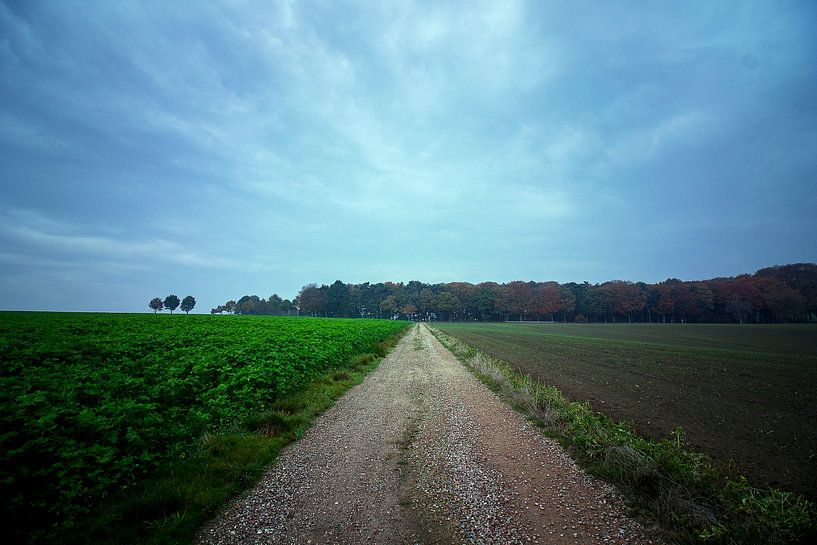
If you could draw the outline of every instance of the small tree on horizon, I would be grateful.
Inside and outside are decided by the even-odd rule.
[[[187,314],[195,307],[196,301],[194,297],[189,295],[182,300],[180,308]]]
[[[163,303],[161,299],[162,298],[156,297],[149,302],[149,308],[153,309],[154,313],[163,309]]]
[[[164,307],[170,310],[172,314],[175,309],[179,307],[180,303],[179,299],[176,295],[172,294],[165,298],[163,303]]]

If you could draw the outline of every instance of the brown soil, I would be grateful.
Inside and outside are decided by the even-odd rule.
[[[767,484],[800,493],[817,501],[817,474],[814,469],[817,458],[817,429],[812,422],[817,410],[817,368],[812,361],[791,355],[706,350],[694,351],[670,346],[609,344],[556,337],[523,335],[506,332],[467,331],[440,326],[442,330],[457,337],[542,382],[556,386],[571,400],[588,401],[594,410],[620,420],[633,422],[639,434],[656,438],[668,438],[676,427],[681,427],[691,447],[711,456],[725,468],[747,476],[754,484]]]

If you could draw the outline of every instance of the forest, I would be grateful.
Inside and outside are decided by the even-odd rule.
[[[799,263],[761,269],[754,273],[696,281],[684,281],[672,278],[654,284],[617,280],[597,284],[524,281],[471,283],[457,282],[430,284],[418,281],[350,284],[338,280],[330,285],[307,284],[291,302],[274,294],[268,300],[248,295],[211,309],[213,314],[254,314],[384,318],[429,321],[550,321],[590,323],[781,323],[817,321],[817,263]]]

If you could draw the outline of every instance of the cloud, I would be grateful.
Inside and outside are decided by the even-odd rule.
[[[760,201],[786,232],[803,232],[798,248],[816,240],[804,226],[817,214],[811,194],[817,138],[814,132],[817,53],[813,7],[729,4],[703,8],[638,8],[498,0],[455,4],[415,1],[364,6],[343,2],[248,2],[187,5],[126,2],[83,7],[57,1],[0,4],[0,159],[5,167],[0,185],[2,261],[32,275],[52,267],[95,268],[129,286],[126,270],[157,261],[156,282],[165,286],[179,270],[224,298],[233,290],[293,291],[308,281],[343,275],[360,279],[421,277],[431,267],[436,279],[483,270],[507,279],[552,262],[552,276],[567,279],[584,259],[595,272],[607,265],[620,277],[648,276],[621,264],[635,243],[644,252],[640,267],[669,257],[665,247],[681,248],[673,259],[681,276],[685,262],[702,258],[685,251],[712,228],[704,219],[726,209],[733,224],[755,225]],[[756,230],[727,228],[718,241],[734,255],[762,255]],[[63,280],[74,288],[83,282],[81,272]]]
[[[716,118],[699,111],[689,111],[673,115],[669,118],[654,120],[651,125],[625,131],[618,135],[608,148],[607,156],[611,161],[621,164],[630,164],[654,161],[658,155],[674,148],[685,146],[696,141],[700,142],[708,140],[708,133],[716,127]]]
[[[163,262],[192,267],[223,268],[233,268],[237,264],[226,259],[200,254],[175,241],[164,239],[133,240],[128,238],[107,236],[95,233],[89,233],[81,226],[71,224],[52,219],[35,211],[15,211],[4,216],[0,228],[13,243],[21,244],[34,253],[44,252],[44,255],[62,257],[59,262],[66,263],[65,256],[70,256],[75,263],[80,262],[90,256],[97,260],[115,263]],[[29,254],[29,258],[37,259]]]
[[[552,230],[554,226],[551,222],[556,219],[562,221],[570,219],[575,215],[576,207],[572,199],[567,193],[560,191],[544,191],[536,187],[526,186],[517,186],[507,183],[508,190],[496,191],[483,196],[484,201],[479,203],[479,207],[483,209],[490,209],[495,218],[495,222],[500,232],[516,231],[528,232],[540,230],[534,226],[543,225],[552,225],[548,229]]]
[[[0,142],[4,142],[8,145],[31,148],[53,154],[63,154],[75,151],[69,143],[63,139],[50,133],[47,128],[34,126],[30,121],[25,121],[9,112],[0,110]]]

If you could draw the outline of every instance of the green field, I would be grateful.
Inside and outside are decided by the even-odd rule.
[[[813,422],[817,411],[817,325],[758,325],[626,324],[617,325],[469,323],[441,323],[434,326],[548,384],[555,385],[570,399],[588,401],[593,409],[619,419],[633,422],[638,433],[657,438],[667,438],[676,427],[682,427],[690,444],[711,456],[725,466],[733,460],[737,471],[759,484],[771,484],[817,498],[817,475],[813,470],[817,455],[817,425]]]
[[[16,520],[17,539],[37,540],[60,534],[97,510],[105,497],[119,493],[151,476],[157,469],[199,454],[203,438],[226,431],[234,434],[210,450],[224,449],[229,440],[245,449],[251,442],[242,431],[263,424],[268,432],[289,415],[281,400],[289,400],[328,370],[346,365],[354,355],[367,352],[408,325],[404,322],[335,319],[86,314],[0,313],[0,495],[6,516]],[[272,409],[281,409],[264,420],[260,417]]]

